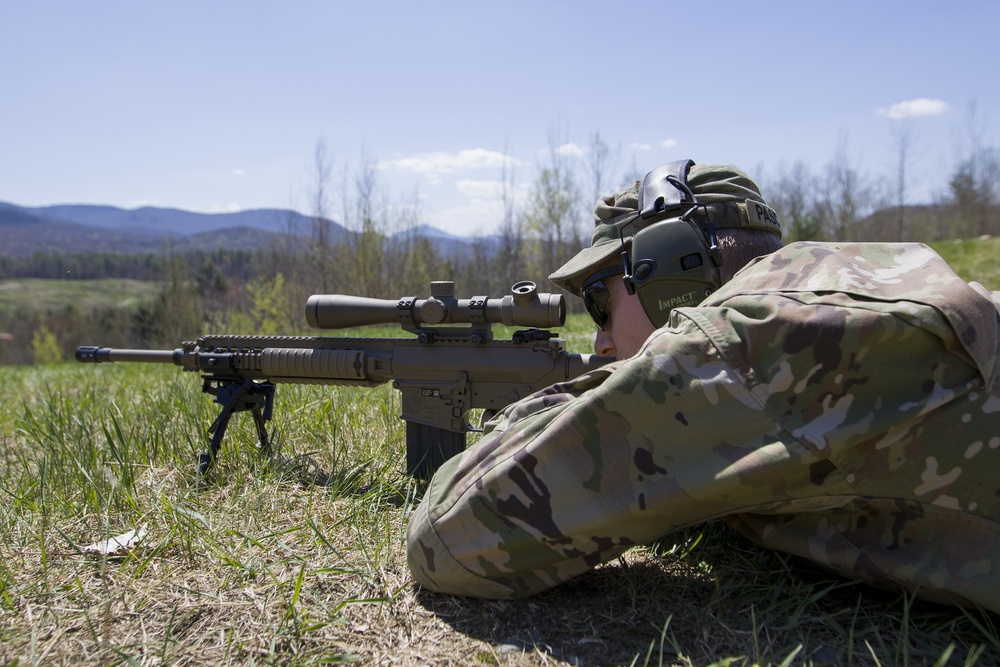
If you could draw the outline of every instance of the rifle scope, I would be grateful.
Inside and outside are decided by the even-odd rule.
[[[305,314],[309,326],[320,329],[338,329],[369,325],[397,323],[405,327],[410,323],[417,325],[498,323],[506,325],[544,328],[564,325],[565,318],[565,303],[563,295],[537,292],[534,282],[522,281],[512,285],[512,294],[497,298],[475,296],[470,299],[457,299],[454,295],[454,281],[436,281],[431,283],[431,298],[404,297],[398,300],[379,299],[344,295],[313,295],[307,300]]]

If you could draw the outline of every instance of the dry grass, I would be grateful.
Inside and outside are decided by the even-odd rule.
[[[15,579],[6,591],[0,659],[6,664],[136,664],[140,665],[305,664],[356,661],[361,664],[452,664],[456,665],[767,664],[933,664],[952,646],[952,664],[995,664],[999,653],[991,617],[916,603],[836,580],[756,549],[720,525],[712,525],[701,545],[671,552],[663,545],[630,552],[626,558],[533,599],[515,602],[469,600],[421,592],[408,580],[400,539],[411,500],[393,490],[365,491],[365,505],[329,497],[323,489],[287,483],[269,485],[267,492],[217,488],[161,517],[144,545],[122,560],[82,556],[70,533],[87,533],[86,520],[50,528],[41,547],[4,548],[4,561]]]

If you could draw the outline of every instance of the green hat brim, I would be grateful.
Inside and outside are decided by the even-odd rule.
[[[582,250],[557,270],[549,276],[549,280],[575,296],[582,296],[582,286],[586,278],[605,265],[620,257],[622,250],[622,242],[617,239],[606,239]],[[625,238],[625,248],[630,247],[630,238]]]

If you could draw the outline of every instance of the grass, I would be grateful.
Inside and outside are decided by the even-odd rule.
[[[154,296],[160,288],[158,282],[126,279],[76,280],[57,280],[24,278],[0,280],[0,304],[4,307],[19,307],[42,312],[56,310],[68,304],[74,304],[80,311],[103,307],[131,307]]]
[[[3,462],[0,490],[5,499],[0,510],[0,663],[42,664],[136,662],[157,664],[258,661],[286,664],[301,654],[312,659],[349,655],[352,649],[334,631],[351,620],[344,610],[386,603],[402,585],[402,572],[388,568],[415,490],[413,481],[402,475],[398,445],[401,434],[391,390],[326,393],[301,387],[281,387],[283,418],[306,425],[291,441],[283,443],[281,459],[261,463],[247,443],[254,442],[246,419],[234,424],[215,477],[217,484],[197,486],[193,476],[195,455],[202,447],[201,434],[214,415],[195,378],[168,368],[123,366],[63,368],[3,370],[5,386],[27,399],[16,410],[8,404],[1,410]],[[148,525],[149,535],[139,549],[120,557],[97,557],[84,553],[82,547],[141,525]]]
[[[181,664],[452,664],[513,665],[992,664],[1000,660],[996,617],[932,605],[848,583],[793,560],[755,547],[720,523],[674,535],[547,593],[521,602],[466,600],[418,591],[409,578],[403,548],[406,522],[421,492],[419,483],[402,474],[405,445],[396,392],[387,386],[369,390],[281,385],[277,392],[278,457],[259,461],[249,418],[234,418],[211,484],[197,484],[193,464],[215,410],[196,377],[169,367],[129,365],[64,365],[44,368],[0,368],[5,394],[21,398],[0,405],[0,664]],[[149,533],[136,549],[119,555],[97,556],[83,547],[144,525]],[[568,330],[578,349],[585,347],[591,325],[575,316]]]
[[[755,547],[720,522],[674,534],[539,596],[518,602],[472,600],[431,594],[414,587],[405,565],[404,540],[406,523],[423,489],[404,473],[405,445],[397,394],[388,385],[373,390],[280,385],[275,399],[276,456],[260,461],[250,418],[235,417],[210,483],[198,483],[193,467],[217,408],[200,390],[199,377],[160,365],[63,365],[48,367],[0,367],[0,520],[0,665],[310,665],[330,663],[496,665],[1000,665],[1000,636],[995,615],[940,606],[848,582],[795,559]],[[149,533],[133,550],[102,557],[84,547],[143,525]],[[564,331],[574,351],[589,351],[592,328],[584,316],[573,316]]]
[[[988,237],[983,239],[964,239],[943,241],[930,244],[932,248],[940,254],[958,274],[970,281],[978,281],[988,289],[994,291],[1000,291],[1000,237]]]

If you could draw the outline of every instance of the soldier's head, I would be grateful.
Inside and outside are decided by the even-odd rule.
[[[661,166],[629,188],[598,200],[595,210],[594,242],[550,276],[550,280],[583,299],[600,330],[595,348],[607,355],[609,343],[620,357],[632,355],[651,332],[666,323],[673,308],[696,305],[754,258],[781,248],[781,231],[775,212],[767,205],[756,184],[743,171],[724,165],[698,165],[687,159]],[[612,332],[608,317],[612,312],[625,321]]]

